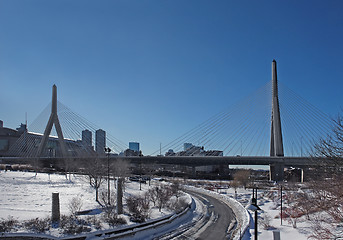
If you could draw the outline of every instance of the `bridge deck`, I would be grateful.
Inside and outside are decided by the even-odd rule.
[[[144,164],[170,164],[192,166],[220,165],[261,165],[282,164],[285,166],[292,166],[296,167],[307,166],[317,166],[323,164],[328,161],[306,157],[274,157],[252,156],[144,156],[140,157],[136,156],[125,157],[121,156],[110,156],[110,161],[114,161],[118,159],[127,160],[133,163]],[[28,163],[38,159],[36,158],[5,157],[0,158],[4,163]],[[62,158],[38,158],[42,161],[47,160],[52,160],[57,161]],[[93,159],[96,157],[84,157],[82,158],[69,158],[72,159],[78,159],[82,160]],[[104,160],[108,158],[104,156],[99,158]]]

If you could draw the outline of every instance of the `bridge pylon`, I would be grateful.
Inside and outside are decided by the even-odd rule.
[[[281,121],[279,105],[278,91],[277,70],[276,62],[274,59],[272,62],[272,105],[271,126],[270,157],[284,157],[283,142],[282,136]],[[284,164],[279,163],[277,164],[270,165],[270,179],[276,181],[282,181],[284,177]]]
[[[50,132],[51,134],[52,127],[54,124],[58,136],[58,140],[62,152],[62,156],[65,157],[67,156],[67,150],[62,131],[57,112],[57,88],[55,84],[54,84],[52,88],[52,105],[51,112],[47,125],[45,129],[44,134],[39,146],[37,153],[37,157],[41,157],[41,156],[49,138]]]

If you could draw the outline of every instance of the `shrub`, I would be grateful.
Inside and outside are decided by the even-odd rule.
[[[179,213],[183,211],[187,206],[188,205],[185,199],[181,198],[179,199],[172,199],[170,200],[168,205],[168,209],[177,213]]]
[[[110,227],[114,227],[118,225],[122,225],[127,223],[125,219],[121,217],[118,217],[118,215],[111,215],[113,216],[108,216],[106,219],[106,221],[109,225]]]
[[[90,216],[86,218],[87,223],[88,222],[95,227],[96,230],[100,230],[102,229],[102,225],[100,220],[95,216]]]
[[[7,220],[3,219],[0,220],[0,232],[9,232],[13,230],[18,224],[18,220],[14,219],[12,216],[9,216]]]
[[[81,197],[77,196],[78,197],[73,197],[69,203],[68,206],[69,210],[71,214],[72,215],[76,217],[77,211],[78,213],[81,209],[83,204],[82,201]]]
[[[126,199],[127,206],[131,215],[131,216],[130,220],[134,222],[138,222],[140,223],[145,222],[148,217],[149,213],[149,199],[148,194],[145,194],[144,197],[138,196],[131,196]]]
[[[117,213],[116,213],[114,208],[108,208],[104,213],[103,220],[107,223],[108,223],[110,227],[115,227],[117,225],[126,224],[126,220],[124,218],[120,217],[118,217]]]
[[[42,233],[48,230],[49,230],[50,226],[50,218],[38,219],[40,218],[34,218],[36,219],[31,219],[24,222],[23,225],[28,231],[31,231],[37,233]]]
[[[87,226],[85,225],[89,225],[89,223],[81,219],[78,219],[73,216],[69,216],[63,215],[62,214],[60,224],[60,228],[63,229],[63,233],[66,234],[78,234],[84,232],[89,232],[91,229]]]
[[[272,220],[270,216],[266,213],[263,213],[261,219],[261,221],[260,219],[262,225],[265,230],[271,230],[276,228],[271,225],[271,220]]]

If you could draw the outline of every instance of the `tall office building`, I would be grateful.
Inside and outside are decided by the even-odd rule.
[[[82,133],[82,142],[83,146],[88,146],[86,147],[92,146],[92,132],[86,129],[87,130],[83,130]]]
[[[95,141],[95,145],[96,151],[98,154],[103,154],[105,153],[104,149],[106,145],[106,132],[104,130],[100,129],[96,131]]]
[[[135,152],[139,152],[140,150],[139,143],[137,142],[129,142],[129,149],[135,151]]]

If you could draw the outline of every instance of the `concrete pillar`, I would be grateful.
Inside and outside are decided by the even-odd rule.
[[[280,236],[280,231],[278,230],[274,230],[273,233],[273,240],[280,240],[281,239]]]
[[[123,190],[122,186],[123,184],[124,178],[119,177],[117,180],[117,212],[118,214],[122,214],[123,212],[123,205],[122,201],[123,195]]]
[[[277,73],[276,66],[276,62],[277,61],[273,60],[272,65],[272,109],[271,130],[271,135],[270,156],[284,156],[283,145],[282,134],[281,125],[281,121],[279,105],[278,90]]]
[[[281,121],[279,105],[278,92],[277,71],[276,66],[276,62],[277,61],[273,60],[272,65],[272,111],[271,128],[270,157],[284,157],[283,144],[281,125]],[[283,181],[284,175],[284,163],[276,163],[270,165],[270,180],[277,181]]]
[[[300,182],[303,183],[304,181],[304,170],[302,167],[301,172]]]
[[[53,225],[57,225],[58,227],[60,220],[60,208],[59,197],[59,193],[52,193],[52,213],[51,220]]]
[[[196,167],[194,166],[192,166],[192,175],[195,179],[196,175]]]
[[[284,180],[284,164],[282,163],[277,163],[273,164],[270,164],[270,180],[273,181],[280,182]]]
[[[274,179],[273,175],[275,171],[274,166],[275,165],[271,164],[268,166],[270,167],[269,174],[269,180],[272,181],[273,181],[273,177]]]

